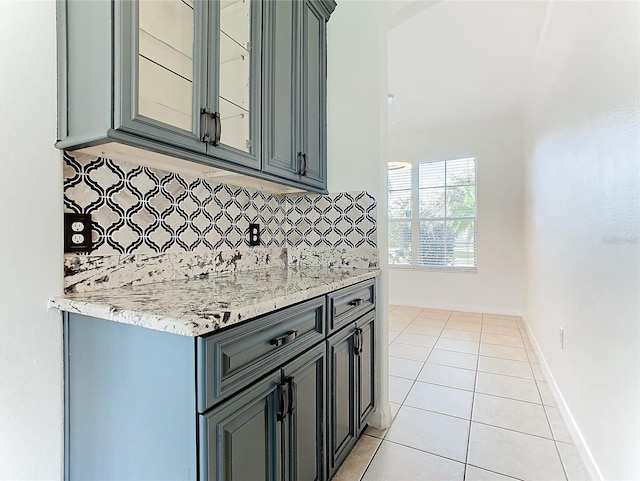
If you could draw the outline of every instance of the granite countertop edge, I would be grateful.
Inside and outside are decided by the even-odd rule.
[[[191,312],[171,313],[162,312],[163,308],[125,308],[122,299],[122,289],[117,289],[119,296],[114,296],[114,301],[110,302],[108,288],[100,292],[100,301],[92,300],[92,293],[52,297],[49,301],[48,307],[70,313],[75,313],[174,334],[194,337],[204,335],[269,313],[376,277],[381,273],[379,268],[354,270],[353,275],[332,280],[288,293],[277,293],[270,297],[266,297],[255,303],[226,309],[213,307],[209,309],[204,306],[197,315]],[[158,283],[158,297],[170,295],[173,283]],[[183,286],[191,283],[197,284],[201,279],[194,279],[180,284]],[[210,305],[218,304],[214,298],[206,301]]]

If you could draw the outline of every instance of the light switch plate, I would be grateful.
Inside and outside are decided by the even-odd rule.
[[[64,253],[89,253],[93,250],[91,227],[91,214],[65,213],[64,216]]]

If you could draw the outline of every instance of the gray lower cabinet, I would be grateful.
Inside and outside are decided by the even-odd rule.
[[[206,414],[200,416],[200,480],[236,481],[255,480],[275,481],[281,479],[282,459],[282,421],[281,380],[278,372]]]
[[[211,481],[283,480],[320,481],[325,480],[324,444],[326,367],[324,346],[321,344],[245,391],[200,416],[201,441],[200,446],[201,479]]]
[[[375,401],[374,338],[375,309],[373,296],[370,309],[326,338],[326,331],[335,323],[325,306],[354,304],[353,310],[337,309],[341,316],[352,316],[374,290],[370,280],[202,337],[181,336],[78,314],[64,313],[65,403],[65,480],[116,480],[269,481],[325,481],[333,476],[361,434]]]
[[[196,481],[198,477],[196,397],[195,354],[195,339],[77,314],[65,314],[64,331],[65,406],[65,480],[99,480],[137,481],[142,480],[171,480]]]
[[[374,333],[375,311],[371,311],[328,338],[327,343],[329,374],[329,394],[328,424],[329,474],[333,475],[347,457],[365,426],[366,417],[374,407],[375,393],[375,340]]]
[[[265,122],[263,169],[278,176],[294,180],[301,184],[322,189],[326,188],[326,24],[335,5],[328,2],[299,0],[294,2],[284,1],[266,2],[264,17],[264,102]]]
[[[327,479],[326,460],[326,387],[327,383],[325,345],[321,344],[307,354],[285,366],[283,373],[289,388],[290,409],[284,423],[286,444],[288,448],[285,461],[285,481],[321,481]]]

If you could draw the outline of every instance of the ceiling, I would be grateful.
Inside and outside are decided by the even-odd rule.
[[[421,1],[401,2],[402,7],[394,11],[388,36],[389,92],[395,96],[395,102],[389,106],[390,134],[416,131],[446,125],[471,122],[495,117],[520,110],[525,89],[543,30],[547,1]]]

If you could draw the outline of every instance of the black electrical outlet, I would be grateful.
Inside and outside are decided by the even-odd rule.
[[[64,216],[64,253],[89,253],[93,249],[91,229],[91,214],[65,213]]]
[[[258,224],[249,224],[248,239],[248,245],[251,246],[256,246],[260,245],[260,225]]]

